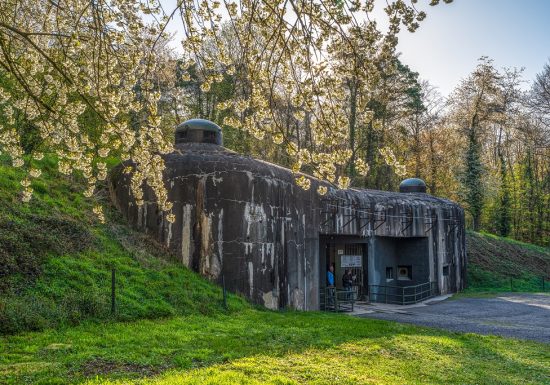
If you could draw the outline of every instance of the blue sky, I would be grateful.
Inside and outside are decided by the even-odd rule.
[[[474,69],[478,58],[484,55],[494,59],[495,67],[525,67],[524,78],[530,82],[550,59],[550,0],[455,0],[450,5],[442,4],[435,7],[421,7],[427,11],[428,16],[416,33],[402,32],[400,36],[398,50],[402,52],[401,59],[424,78],[439,88],[445,96],[465,77]],[[419,3],[427,3],[429,0],[419,0]]]
[[[544,64],[550,60],[550,0],[455,0],[450,4],[441,4],[435,7],[428,6],[430,0],[419,0],[417,7],[426,11],[428,15],[417,32],[411,33],[405,30],[400,34],[398,49],[402,54],[401,60],[439,89],[442,94],[447,96],[459,82],[473,70],[481,56],[487,56],[493,59],[496,67],[525,67],[524,78],[528,81],[534,80],[536,74],[542,70]],[[383,9],[386,0],[377,0],[374,16],[383,26],[385,17]],[[175,20],[169,28],[180,40],[183,36],[179,28],[181,21]],[[177,0],[161,0],[167,9],[173,9]]]

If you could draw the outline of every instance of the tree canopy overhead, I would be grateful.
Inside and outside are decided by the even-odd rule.
[[[171,209],[162,180],[163,161],[161,155],[171,150],[171,145],[163,134],[163,124],[170,119],[159,109],[164,87],[174,79],[174,61],[166,59],[167,26],[177,17],[181,20],[185,38],[182,43],[184,54],[178,69],[186,79],[191,69],[203,77],[202,90],[207,91],[228,76],[239,76],[241,89],[238,97],[218,107],[228,110],[226,124],[284,146],[298,172],[306,163],[316,175],[343,187],[349,185],[349,178],[339,171],[352,159],[353,150],[348,143],[349,115],[340,107],[347,96],[343,86],[350,79],[369,88],[391,65],[400,29],[416,30],[427,14],[414,8],[416,1],[391,0],[377,6],[384,6],[389,28],[382,32],[372,17],[375,1],[304,1],[290,0],[258,1],[178,0],[174,9],[167,9],[163,2],[144,0],[5,0],[0,3],[0,149],[10,156],[14,167],[24,167],[28,172],[22,183],[22,200],[29,201],[32,195],[32,179],[40,175],[40,160],[44,153],[55,153],[59,160],[59,171],[65,174],[81,173],[88,182],[86,196],[92,196],[98,182],[106,178],[106,157],[112,155],[133,161],[126,171],[132,173],[132,190],[140,205],[144,183],[155,190],[160,207],[169,214]],[[314,147],[301,149],[291,138],[285,137],[284,125],[273,111],[280,98],[289,98],[297,117],[307,121]],[[373,121],[373,115],[364,105],[353,114],[353,121]],[[362,158],[355,158],[356,168],[366,172],[367,168]],[[388,160],[399,166],[395,156],[386,148]],[[310,184],[306,177],[298,180],[305,189]],[[227,46],[227,34],[232,35],[233,46]]]

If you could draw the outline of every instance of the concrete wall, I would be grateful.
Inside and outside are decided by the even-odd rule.
[[[319,239],[321,235],[360,238],[369,243],[369,273],[377,280],[378,268],[370,254],[390,257],[390,244],[386,250],[377,240],[383,237],[416,238],[425,237],[429,245],[426,262],[422,267],[443,292],[460,290],[464,284],[465,259],[463,210],[454,203],[424,194],[405,194],[366,190],[337,190],[331,189],[323,198],[316,193],[317,187],[324,182],[313,179],[310,190],[305,191],[295,184],[294,175],[290,170],[265,162],[239,155],[214,144],[185,143],[178,145],[175,152],[166,156],[165,181],[176,218],[175,223],[168,223],[156,205],[154,195],[149,189],[145,189],[145,204],[137,207],[129,189],[130,176],[122,174],[120,168],[113,173],[111,180],[112,200],[132,225],[150,235],[181,260],[182,264],[219,283],[223,275],[228,288],[272,309],[288,307],[299,309],[318,309],[320,286],[325,278],[319,260]],[[443,265],[453,262],[453,275],[442,277]],[[384,269],[379,272],[385,278],[385,262],[378,261]]]

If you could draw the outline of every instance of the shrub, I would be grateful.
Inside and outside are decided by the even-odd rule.
[[[47,216],[25,213],[15,208],[4,210],[0,217],[0,294],[14,288],[16,292],[30,283],[38,276],[47,256],[53,254],[59,255],[83,251],[92,244],[92,236],[88,229],[81,224],[71,219],[64,218],[59,215]]]

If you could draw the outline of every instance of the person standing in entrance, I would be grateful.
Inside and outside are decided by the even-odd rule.
[[[334,264],[330,264],[330,265],[327,272],[327,289],[326,306],[327,304],[329,309],[333,307],[335,307],[335,289]]]
[[[351,293],[353,289],[353,277],[352,273],[350,269],[347,269],[344,274],[342,278],[342,283],[345,290],[349,292],[346,297],[349,299],[351,298]]]
[[[331,264],[327,272],[327,284],[329,287],[333,287],[335,283],[334,270],[334,264]]]

